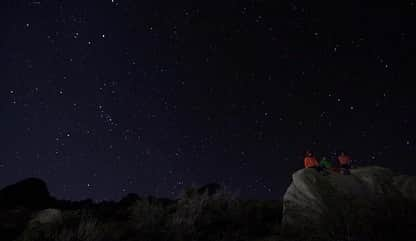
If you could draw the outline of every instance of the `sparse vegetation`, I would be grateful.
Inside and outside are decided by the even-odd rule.
[[[143,241],[240,241],[317,240],[359,241],[370,240],[401,240],[415,234],[416,221],[412,218],[416,215],[416,207],[414,202],[398,199],[386,199],[382,202],[370,202],[364,200],[350,199],[346,196],[341,200],[333,200],[329,198],[325,200],[335,206],[336,212],[332,212],[325,220],[324,226],[325,236],[310,229],[297,233],[294,239],[280,234],[282,215],[282,201],[242,200],[232,192],[214,185],[207,188],[200,188],[192,187],[184,190],[177,200],[160,199],[152,197],[142,198],[136,195],[130,195],[119,202],[107,202],[95,203],[89,200],[80,202],[58,201],[51,204],[49,210],[17,207],[0,211],[0,232],[2,241]],[[303,235],[303,239],[298,239]]]
[[[129,202],[92,204],[83,202],[77,203],[65,203],[65,206],[72,208],[62,211],[62,222],[42,224],[36,222],[32,222],[24,228],[23,233],[18,236],[18,241],[83,241],[148,240],[153,241],[168,240],[172,241],[195,240],[243,240],[252,240],[265,239],[269,236],[277,234],[281,216],[281,203],[277,201],[258,201],[240,200],[233,193],[222,189],[212,193],[206,192],[200,193],[197,188],[188,188],[177,200],[168,202],[161,199],[152,198],[129,200]]]

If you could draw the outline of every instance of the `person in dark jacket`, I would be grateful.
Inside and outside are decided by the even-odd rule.
[[[344,152],[341,152],[339,156],[338,157],[338,161],[340,166],[341,174],[350,174],[351,164],[351,157]]]

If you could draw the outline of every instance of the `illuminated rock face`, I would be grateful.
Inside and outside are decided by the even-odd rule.
[[[331,232],[335,229],[334,233],[342,229],[347,229],[351,226],[357,225],[361,221],[366,224],[372,221],[368,218],[378,216],[370,212],[376,209],[389,211],[390,203],[393,211],[393,204],[412,202],[416,200],[416,178],[408,176],[396,175],[390,170],[385,168],[374,166],[370,166],[351,170],[351,175],[342,175],[331,171],[329,175],[323,175],[312,169],[303,169],[293,173],[292,182],[284,196],[283,207],[282,232],[287,235],[294,236],[310,235],[325,236],[332,236]],[[387,205],[385,210],[383,205]]]

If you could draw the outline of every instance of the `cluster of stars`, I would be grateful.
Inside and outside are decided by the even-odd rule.
[[[352,19],[328,21],[317,9],[291,2],[278,8],[267,2],[224,4],[220,10],[201,3],[191,5],[178,5],[164,9],[153,3],[141,5],[130,1],[108,0],[97,4],[90,2],[80,5],[70,2],[29,1],[28,16],[8,16],[11,28],[6,31],[4,58],[0,64],[6,67],[0,88],[4,97],[1,107],[4,114],[1,142],[4,150],[0,159],[0,171],[5,173],[2,183],[13,179],[10,173],[20,173],[19,178],[36,175],[49,180],[53,193],[70,198],[88,197],[103,198],[117,198],[130,192],[175,196],[194,182],[202,184],[214,181],[231,185],[249,195],[276,197],[284,190],[292,172],[301,167],[300,152],[311,147],[328,151],[348,147],[359,159],[384,163],[398,151],[404,161],[416,147],[411,127],[414,120],[412,101],[400,101],[407,94],[394,83],[399,75],[396,52],[386,38],[374,40],[372,22],[355,27],[357,31],[347,28],[344,22]],[[410,32],[404,27],[389,36],[404,43],[413,39]]]

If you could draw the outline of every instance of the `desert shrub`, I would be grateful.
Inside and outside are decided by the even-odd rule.
[[[246,240],[256,236],[266,236],[273,232],[272,229],[277,227],[280,221],[281,213],[281,204],[270,202],[244,201],[237,199],[237,195],[225,189],[222,189],[211,195],[207,193],[198,193],[196,188],[188,188],[179,199],[176,210],[170,217],[170,224],[174,233],[174,237],[178,240]]]
[[[153,203],[148,200],[141,200],[134,203],[130,208],[130,221],[134,224],[137,229],[142,230],[150,230],[148,231],[156,230],[162,226],[163,226],[165,219],[165,211],[162,205],[157,203]]]
[[[166,221],[167,215],[165,207],[161,203],[147,199],[143,200],[137,200],[134,204],[129,207],[129,214],[130,212],[129,221],[129,226],[135,231],[135,235],[139,237],[144,238],[148,240],[159,240],[165,237],[166,229]]]
[[[180,197],[177,204],[176,211],[171,215],[169,220],[172,234],[176,239],[201,240],[202,237],[207,235],[210,236],[209,233],[220,235],[226,225],[225,217],[229,208],[232,208],[234,204],[232,196],[222,191],[211,195],[204,193],[200,194],[194,186],[190,188],[186,189]]]
[[[275,200],[266,201],[252,200],[246,201],[241,201],[242,204],[241,209],[240,222],[244,222],[239,227],[243,227],[243,231],[249,236],[261,236],[271,234],[280,234],[280,225],[282,217],[282,202]]]
[[[87,211],[74,211],[65,213],[63,223],[57,223],[45,224],[35,223],[26,228],[19,240],[24,241],[103,241],[105,237],[109,235],[109,230],[105,229],[103,224],[101,223]]]
[[[124,203],[120,204],[108,203],[95,204],[90,207],[82,209],[72,209],[62,212],[62,222],[58,223],[29,225],[17,241],[115,241],[119,240],[128,241],[137,241],[141,240],[154,241],[177,241],[192,240],[197,241],[214,240],[219,241],[224,240],[257,240],[257,238],[265,238],[273,233],[273,228],[278,225],[281,217],[281,203],[271,201],[244,201],[237,199],[237,195],[224,189],[213,192],[200,192],[201,189],[189,188],[175,201],[152,198],[138,199],[130,203]]]

